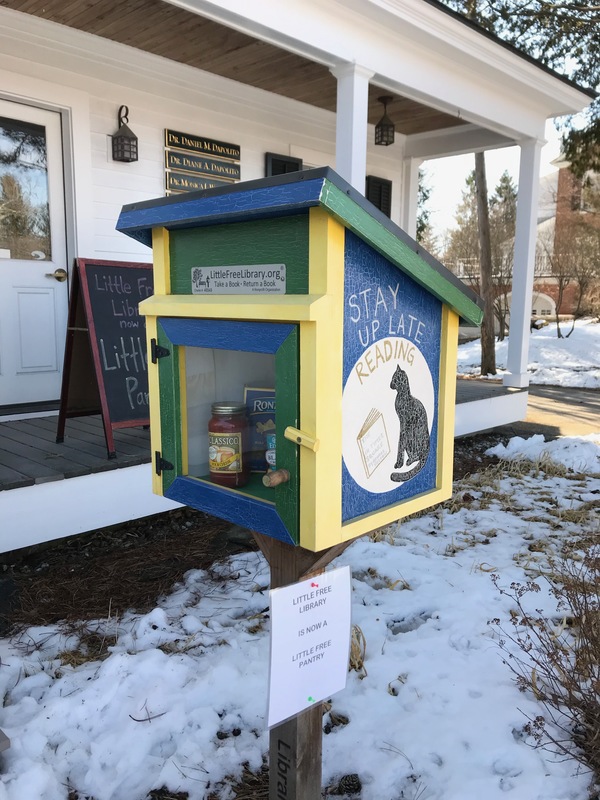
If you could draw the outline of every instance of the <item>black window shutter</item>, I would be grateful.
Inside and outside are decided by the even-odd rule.
[[[295,158],[283,155],[272,153],[265,153],[265,174],[267,177],[291,173],[302,170],[303,166],[302,159]]]
[[[367,199],[387,216],[391,218],[392,181],[373,176],[366,176],[366,189],[365,193]]]

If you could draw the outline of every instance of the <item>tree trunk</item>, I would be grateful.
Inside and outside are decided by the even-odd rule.
[[[557,291],[556,310],[555,314],[557,329],[557,338],[564,338],[560,325],[560,318],[559,311],[562,305],[563,298],[565,289],[569,282],[569,279],[564,277],[563,275],[559,275],[557,279]]]
[[[495,318],[498,324],[498,342],[504,341],[505,337],[507,312],[507,302],[505,293],[501,293],[496,299],[494,305],[494,310]]]
[[[484,314],[481,329],[481,375],[496,375],[494,320],[494,300],[489,210],[484,152],[476,152],[475,157],[475,177],[478,215],[478,228],[480,251],[480,279],[481,293],[484,304]]]

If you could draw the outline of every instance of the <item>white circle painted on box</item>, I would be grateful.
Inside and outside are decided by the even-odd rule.
[[[348,471],[357,484],[371,493],[389,492],[416,475],[424,465],[429,451],[429,442],[435,410],[435,393],[431,373],[424,357],[414,343],[406,339],[389,337],[373,343],[355,363],[345,384],[342,402],[342,454]],[[407,431],[400,441],[402,428]]]

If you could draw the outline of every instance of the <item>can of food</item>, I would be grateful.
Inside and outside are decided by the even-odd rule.
[[[265,458],[268,466],[268,470],[276,471],[276,435],[272,433],[265,434],[266,446]]]

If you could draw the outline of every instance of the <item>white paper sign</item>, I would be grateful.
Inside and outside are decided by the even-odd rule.
[[[288,586],[270,590],[271,644],[268,725],[272,727],[345,688],[348,671],[351,625],[351,581],[350,568],[345,566]]]

